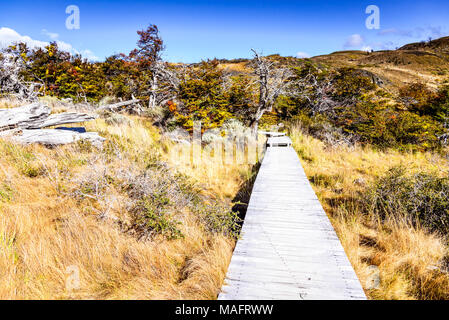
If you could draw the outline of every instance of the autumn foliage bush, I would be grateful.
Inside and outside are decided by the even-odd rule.
[[[371,102],[361,102],[356,105],[342,110],[342,117],[338,120],[337,124],[342,127],[345,131],[360,136],[360,141],[386,148],[393,147],[405,149],[412,149],[416,148],[427,149],[437,148],[439,143],[438,134],[441,133],[441,128],[438,123],[428,116],[421,116],[415,113],[407,111],[402,111]]]
[[[350,68],[344,68],[334,71],[320,71],[315,67],[306,64],[305,69],[299,69],[297,74],[303,77],[311,72],[315,74],[316,84],[305,86],[301,89],[306,92],[306,100],[300,94],[298,98],[285,98],[280,101],[283,113],[294,122],[298,122],[311,134],[321,139],[331,136],[347,136],[346,141],[358,142],[373,145],[383,149],[388,148],[397,148],[403,150],[422,150],[439,149],[442,144],[440,137],[447,132],[446,126],[449,113],[449,96],[447,87],[440,88],[438,92],[431,91],[425,84],[417,83],[412,83],[401,88],[395,102],[391,103],[390,95],[383,89],[378,87],[369,76],[362,71]],[[328,100],[327,104],[322,103],[323,97]]]
[[[176,117],[177,122],[182,126],[188,128],[193,128],[193,121],[198,120],[202,120],[202,125],[205,129],[220,127],[224,121],[232,117],[230,110],[230,105],[225,92],[224,85],[223,72],[217,68],[218,60],[203,61],[198,67],[189,69],[185,77],[181,82],[178,97],[180,104],[173,113]]]

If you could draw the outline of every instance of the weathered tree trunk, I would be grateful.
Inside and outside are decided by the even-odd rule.
[[[23,144],[38,143],[51,146],[72,143],[79,140],[88,140],[97,146],[105,140],[96,133],[77,132],[72,130],[52,129],[40,129],[43,128],[64,124],[84,122],[95,119],[97,117],[86,114],[72,113],[65,113],[50,115],[51,109],[39,103],[35,103],[21,107],[10,109],[0,109],[0,136]]]
[[[154,109],[156,106],[156,95],[158,87],[157,84],[157,79],[155,75],[154,74],[151,83],[151,85],[149,101],[149,109]]]
[[[59,125],[63,124],[78,123],[93,120],[97,117],[91,115],[78,113],[65,113],[50,115],[51,109],[48,107],[39,103],[34,103],[23,107],[8,109],[0,109],[0,131],[4,131],[16,128],[27,129],[36,129]]]
[[[76,113],[63,113],[59,114],[51,115],[48,118],[35,125],[29,126],[28,129],[36,129],[43,128],[65,124],[77,123],[95,120],[96,116],[86,114]]]
[[[252,119],[251,128],[257,140],[257,135],[258,125],[265,112],[271,112],[279,96],[280,95],[286,93],[287,84],[285,80],[291,76],[291,72],[287,69],[275,67],[273,62],[266,58],[261,57],[253,48],[254,57],[253,62],[255,69],[255,74],[258,78],[259,92],[259,100],[257,110]]]
[[[264,103],[260,103],[256,112],[251,122],[250,123],[251,132],[253,136],[256,140],[257,142],[258,136],[258,131],[259,123],[261,119],[266,111],[270,112],[272,111],[272,107],[267,108],[265,104]]]
[[[29,105],[28,105],[17,108],[9,109],[0,109],[0,131],[4,131],[16,128],[22,128],[24,129],[32,127],[48,118],[50,116],[51,110],[50,108],[46,106],[39,103],[34,103]]]
[[[55,146],[68,144],[73,143],[77,141],[82,140],[90,141],[93,145],[97,146],[101,146],[105,138],[100,137],[97,132],[91,132],[81,133],[74,131],[58,129],[41,129],[37,130],[22,130],[21,134],[12,135],[10,140],[23,144],[30,144],[37,143],[42,144],[46,146]]]

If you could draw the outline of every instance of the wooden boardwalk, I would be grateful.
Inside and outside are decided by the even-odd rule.
[[[242,237],[237,243],[219,299],[226,300],[290,300],[313,299],[325,300],[336,299],[366,299],[363,289],[326,214],[323,209],[306,176],[296,153],[292,147],[268,147],[253,189],[242,231]],[[270,145],[278,145],[272,141]]]

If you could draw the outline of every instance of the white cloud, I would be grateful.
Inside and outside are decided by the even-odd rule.
[[[344,45],[345,48],[350,48],[359,47],[363,45],[364,43],[364,38],[359,34],[353,34],[347,39]]]
[[[310,55],[308,53],[304,52],[298,52],[296,56],[298,57],[296,58],[310,58]]]
[[[99,59],[98,57],[94,55],[94,53],[90,50],[89,49],[81,51],[81,55],[85,57],[89,60],[94,61],[98,61]]]
[[[4,48],[16,42],[21,42],[26,43],[29,47],[36,48],[40,48],[44,47],[48,45],[48,42],[41,41],[37,40],[33,40],[31,37],[27,36],[23,36],[18,33],[14,30],[9,28],[3,27],[1,28],[0,29],[0,48]]]
[[[45,29],[43,29],[42,32],[42,34],[46,35],[48,37],[53,40],[57,40],[59,38],[59,34],[58,33],[54,33],[50,32]]]
[[[37,40],[35,40],[28,36],[24,36],[20,34],[14,30],[6,27],[0,27],[0,49],[5,48],[14,43],[21,42],[26,43],[29,47],[34,48],[44,48],[49,45],[49,42]],[[77,50],[70,44],[60,40],[56,40],[60,37],[57,33],[51,33],[44,29],[41,32],[50,38],[57,43],[59,48],[64,51],[70,52],[72,54],[80,54],[84,57],[90,60],[99,60],[98,56],[95,56],[93,52],[87,49],[81,51],[81,52]]]
[[[364,46],[360,49],[363,51],[365,51],[369,52],[373,49],[369,46]]]
[[[58,46],[61,50],[69,52],[73,54],[77,54],[79,52],[75,49],[74,49],[72,45],[62,41],[56,41],[56,42]]]

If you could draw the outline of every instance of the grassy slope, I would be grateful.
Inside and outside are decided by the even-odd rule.
[[[345,51],[311,58],[314,62],[321,63],[335,67],[351,66],[364,69],[368,71],[372,72],[384,80],[385,85],[388,89],[395,90],[407,83],[419,81],[425,83],[434,88],[438,87],[442,82],[446,80],[449,73],[449,36],[424,44],[419,43],[415,44],[410,44],[396,50],[391,50],[379,51],[368,54],[361,51]]]
[[[99,131],[110,142],[105,150],[100,151],[81,145],[67,146],[49,149],[39,146],[23,147],[0,141],[0,238],[0,299],[65,299],[69,298],[96,299],[214,299],[221,287],[235,241],[222,235],[208,233],[190,210],[170,213],[181,222],[180,228],[186,237],[171,242],[157,236],[153,241],[138,241],[136,237],[120,230],[115,220],[126,215],[126,203],[131,200],[112,187],[107,189],[95,200],[77,200],[72,193],[79,189],[78,178],[93,175],[97,177],[107,176],[101,172],[120,168],[130,172],[149,164],[153,153],[161,152],[163,159],[171,146],[161,141],[157,130],[151,126],[149,121],[141,118],[133,118],[131,125],[108,125],[100,119],[87,125],[89,130]],[[228,202],[236,193],[249,174],[249,168],[231,166],[210,168],[186,166],[176,169],[201,185],[208,197],[220,198]],[[76,266],[80,272],[80,289],[73,291],[65,289],[71,266]],[[107,157],[110,147],[119,148],[119,156]],[[162,181],[164,177],[154,178]]]
[[[420,43],[410,44],[396,50],[391,50],[377,51],[369,54],[362,51],[342,51],[310,58],[311,61],[328,66],[332,68],[349,67],[353,67],[363,69],[372,72],[383,80],[385,88],[394,91],[405,84],[415,82],[423,82],[432,88],[437,88],[442,82],[447,81],[449,74],[449,37],[445,37],[425,44]],[[241,72],[246,73],[251,72],[247,62],[239,62],[235,63],[230,61],[221,63],[221,68],[229,71],[238,73]],[[273,58],[289,65],[296,65],[300,64],[301,59],[290,57],[281,57],[274,54]]]
[[[449,170],[449,165],[446,159],[438,155],[429,153],[401,153],[393,150],[382,152],[367,147],[363,148],[359,147],[350,148],[344,147],[328,148],[320,141],[301,133],[300,128],[294,128],[291,133],[292,139],[307,174],[333,224],[355,270],[365,289],[369,288],[373,265],[379,268],[381,281],[379,288],[365,291],[371,299],[449,299],[449,277],[435,269],[449,253],[447,243],[443,238],[431,234],[420,228],[413,227],[404,221],[389,221],[382,223],[369,218],[369,212],[360,212],[354,204],[370,182],[386,173],[389,168],[400,165],[406,167],[408,172],[439,172],[446,175]]]

